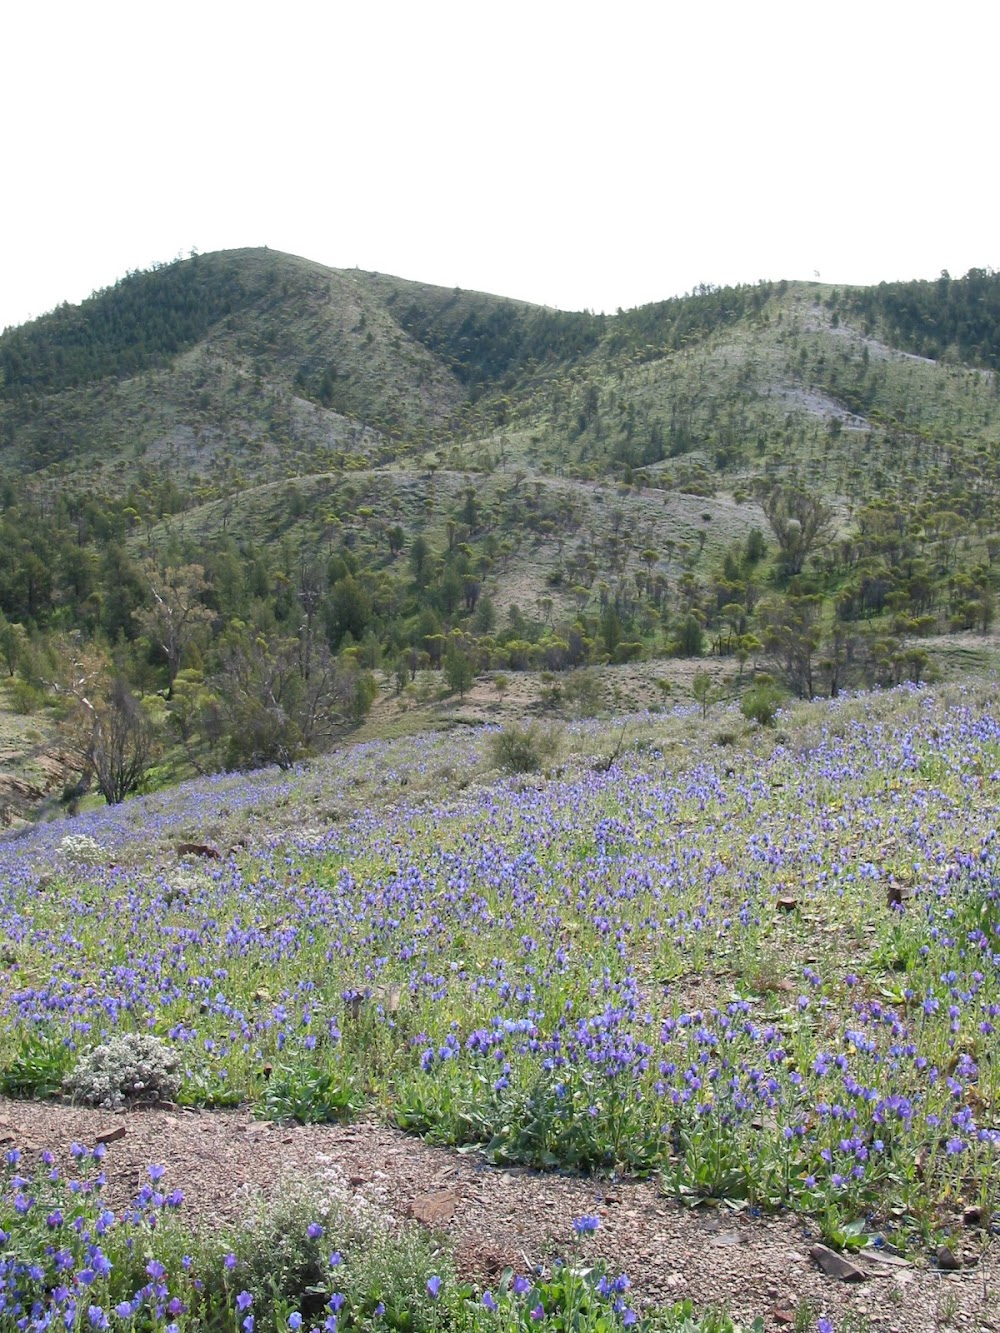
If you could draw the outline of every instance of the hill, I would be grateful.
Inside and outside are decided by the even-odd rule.
[[[610,316],[564,312],[249,250],[194,258],[142,274],[0,337],[0,819],[13,830],[0,840],[0,1216],[8,1298],[41,1319],[88,1320],[293,1328],[439,1330],[527,1326],[734,1330],[702,1306],[721,1299],[739,1320],[821,1328],[897,1323],[917,1331],[991,1316],[997,1216],[997,827],[1000,733],[995,684],[1000,422],[991,274],[857,291],[788,282],[714,290]],[[400,1212],[466,1224],[475,1196],[493,1228],[472,1237],[457,1274],[443,1245],[399,1228]],[[280,1201],[245,1219],[236,1173],[279,1189]],[[816,1238],[851,1257],[857,1284],[833,1283]],[[743,1263],[703,1265],[703,1247],[747,1242]],[[416,1175],[389,1128],[428,1140]],[[630,1282],[577,1262],[587,1245],[608,1264],[636,1267]],[[321,1148],[340,1153],[355,1177],[315,1173]],[[189,1203],[159,1184],[164,1168],[203,1193]],[[97,1127],[119,1105],[126,1141]],[[384,1189],[385,1159],[406,1164]]]
[[[453,691],[460,714],[469,685],[488,674],[524,673],[532,685],[520,705],[552,712],[607,707],[616,687],[579,673],[609,666],[647,667],[645,703],[692,686],[692,664],[710,667],[711,689],[737,690],[761,676],[801,696],[961,669],[964,634],[980,667],[992,658],[1000,435],[995,274],[852,291],[789,281],[713,290],[607,316],[562,311],[355,270],[336,270],[264,249],[197,256],[139,274],[0,337],[0,636],[8,705],[62,726],[93,682],[121,680],[158,736],[163,780],[188,766],[280,761],[330,743],[372,708],[389,728],[433,721],[437,686]],[[274,696],[265,717],[249,701],[262,692]],[[233,739],[236,729],[254,737],[245,753]]]

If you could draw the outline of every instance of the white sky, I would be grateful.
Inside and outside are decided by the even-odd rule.
[[[451,2],[190,0],[37,0],[5,6],[0,50],[3,198],[0,207],[0,329],[110,283],[127,271],[188,252],[264,244],[339,267],[359,266],[444,285],[480,289],[569,309],[627,307],[681,293],[694,285],[786,277],[860,283],[1000,266],[995,71],[1000,8],[993,0],[930,6],[917,0],[668,0]]]

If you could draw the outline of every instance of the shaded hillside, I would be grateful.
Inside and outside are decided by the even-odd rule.
[[[848,289],[839,301],[831,300],[831,305],[865,321],[868,331],[879,327],[898,346],[924,357],[939,359],[947,355],[953,360],[995,370],[1000,369],[1000,274],[987,269],[972,269],[962,278],[953,278],[945,271],[936,281],[887,282],[868,289]]]
[[[160,365],[203,339],[219,321],[265,298],[278,282],[277,270],[253,273],[224,256],[210,256],[156,267],[149,271],[129,274],[110,288],[97,292],[78,306],[64,304],[51,313],[5,333],[0,340],[0,397],[15,402],[30,393],[52,393],[109,378],[127,378],[153,365]]]

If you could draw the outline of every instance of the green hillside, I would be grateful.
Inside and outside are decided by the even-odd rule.
[[[748,709],[767,716],[767,699],[948,674],[993,661],[1000,412],[996,375],[998,277],[975,269],[965,278],[847,290],[790,281],[714,289],[611,315],[567,312],[355,270],[336,270],[269,250],[197,256],[143,273],[0,336],[0,699],[12,716],[32,719],[30,791],[37,791],[38,749],[57,749],[69,788],[93,786],[114,721],[145,745],[138,782],[162,782],[198,769],[292,761],[359,726],[411,729],[493,706],[507,713],[609,711],[624,694],[636,705],[658,706],[667,690],[708,699],[752,689]]]

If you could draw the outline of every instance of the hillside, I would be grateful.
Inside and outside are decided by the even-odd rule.
[[[598,667],[649,668],[646,704],[693,685],[691,663],[709,666],[710,693],[759,684],[805,696],[961,669],[965,634],[978,667],[992,661],[1000,437],[994,274],[851,291],[791,282],[713,289],[610,316],[566,312],[354,270],[336,270],[264,249],[197,256],[139,274],[0,337],[0,647],[7,683],[0,695],[71,754],[65,723],[95,681],[104,696],[119,679],[157,736],[161,782],[195,768],[286,760],[333,743],[372,709],[388,728],[441,722],[432,695],[449,689],[459,712],[475,681],[513,673],[532,684],[507,693],[531,710],[607,709],[616,689],[584,677]]]
[[[95,1302],[147,1301],[145,1265],[160,1257],[170,1293],[192,1313],[181,1329],[240,1327],[224,1319],[238,1291],[251,1293],[261,1328],[278,1333],[295,1307],[317,1333],[331,1292],[350,1293],[344,1327],[370,1330],[374,1305],[405,1288],[408,1315],[427,1306],[426,1279],[443,1274],[439,1331],[489,1333],[500,1324],[473,1324],[449,1258],[451,1244],[474,1291],[505,1299],[508,1266],[539,1288],[509,1327],[526,1330],[539,1300],[555,1333],[575,1327],[556,1284],[560,1256],[627,1272],[641,1333],[735,1333],[704,1307],[722,1302],[744,1330],[895,1328],[985,1327],[995,1309],[997,1190],[998,843],[1000,727],[994,684],[970,681],[789,706],[775,731],[748,723],[733,704],[558,726],[544,772],[504,773],[495,727],[358,744],[285,773],[213,776],[0,841],[0,1179],[0,1230],[16,1265],[6,1288],[60,1309],[75,1286],[42,1279],[88,1269],[93,1255],[72,1231],[75,1216],[101,1222],[109,1268],[79,1279]],[[382,1228],[390,1227],[399,1262],[375,1276],[365,1267]],[[841,1252],[854,1280],[839,1282],[814,1252],[818,1241]],[[151,1165],[165,1172],[159,1200],[130,1206]],[[637,1322],[609,1305],[598,1328],[620,1333]],[[152,1051],[134,1089],[136,1033]],[[62,1184],[37,1165],[41,1149],[55,1154]],[[243,1182],[267,1191],[263,1209],[235,1188]],[[99,1165],[83,1150],[101,1134],[109,1141]],[[100,1169],[109,1188],[71,1194]],[[426,1245],[405,1228],[416,1217],[433,1229]],[[693,1299],[700,1322],[673,1304]],[[292,1246],[302,1263],[275,1263]]]
[[[999,1085],[996,1060],[1000,723],[995,700],[1000,424],[993,274],[846,292],[803,282],[708,290],[613,316],[570,313],[252,250],[164,265],[0,337],[0,825],[0,1329],[11,1302],[20,1321],[223,1330],[494,1333],[497,1327],[684,1333],[988,1324],[995,1304]]]

